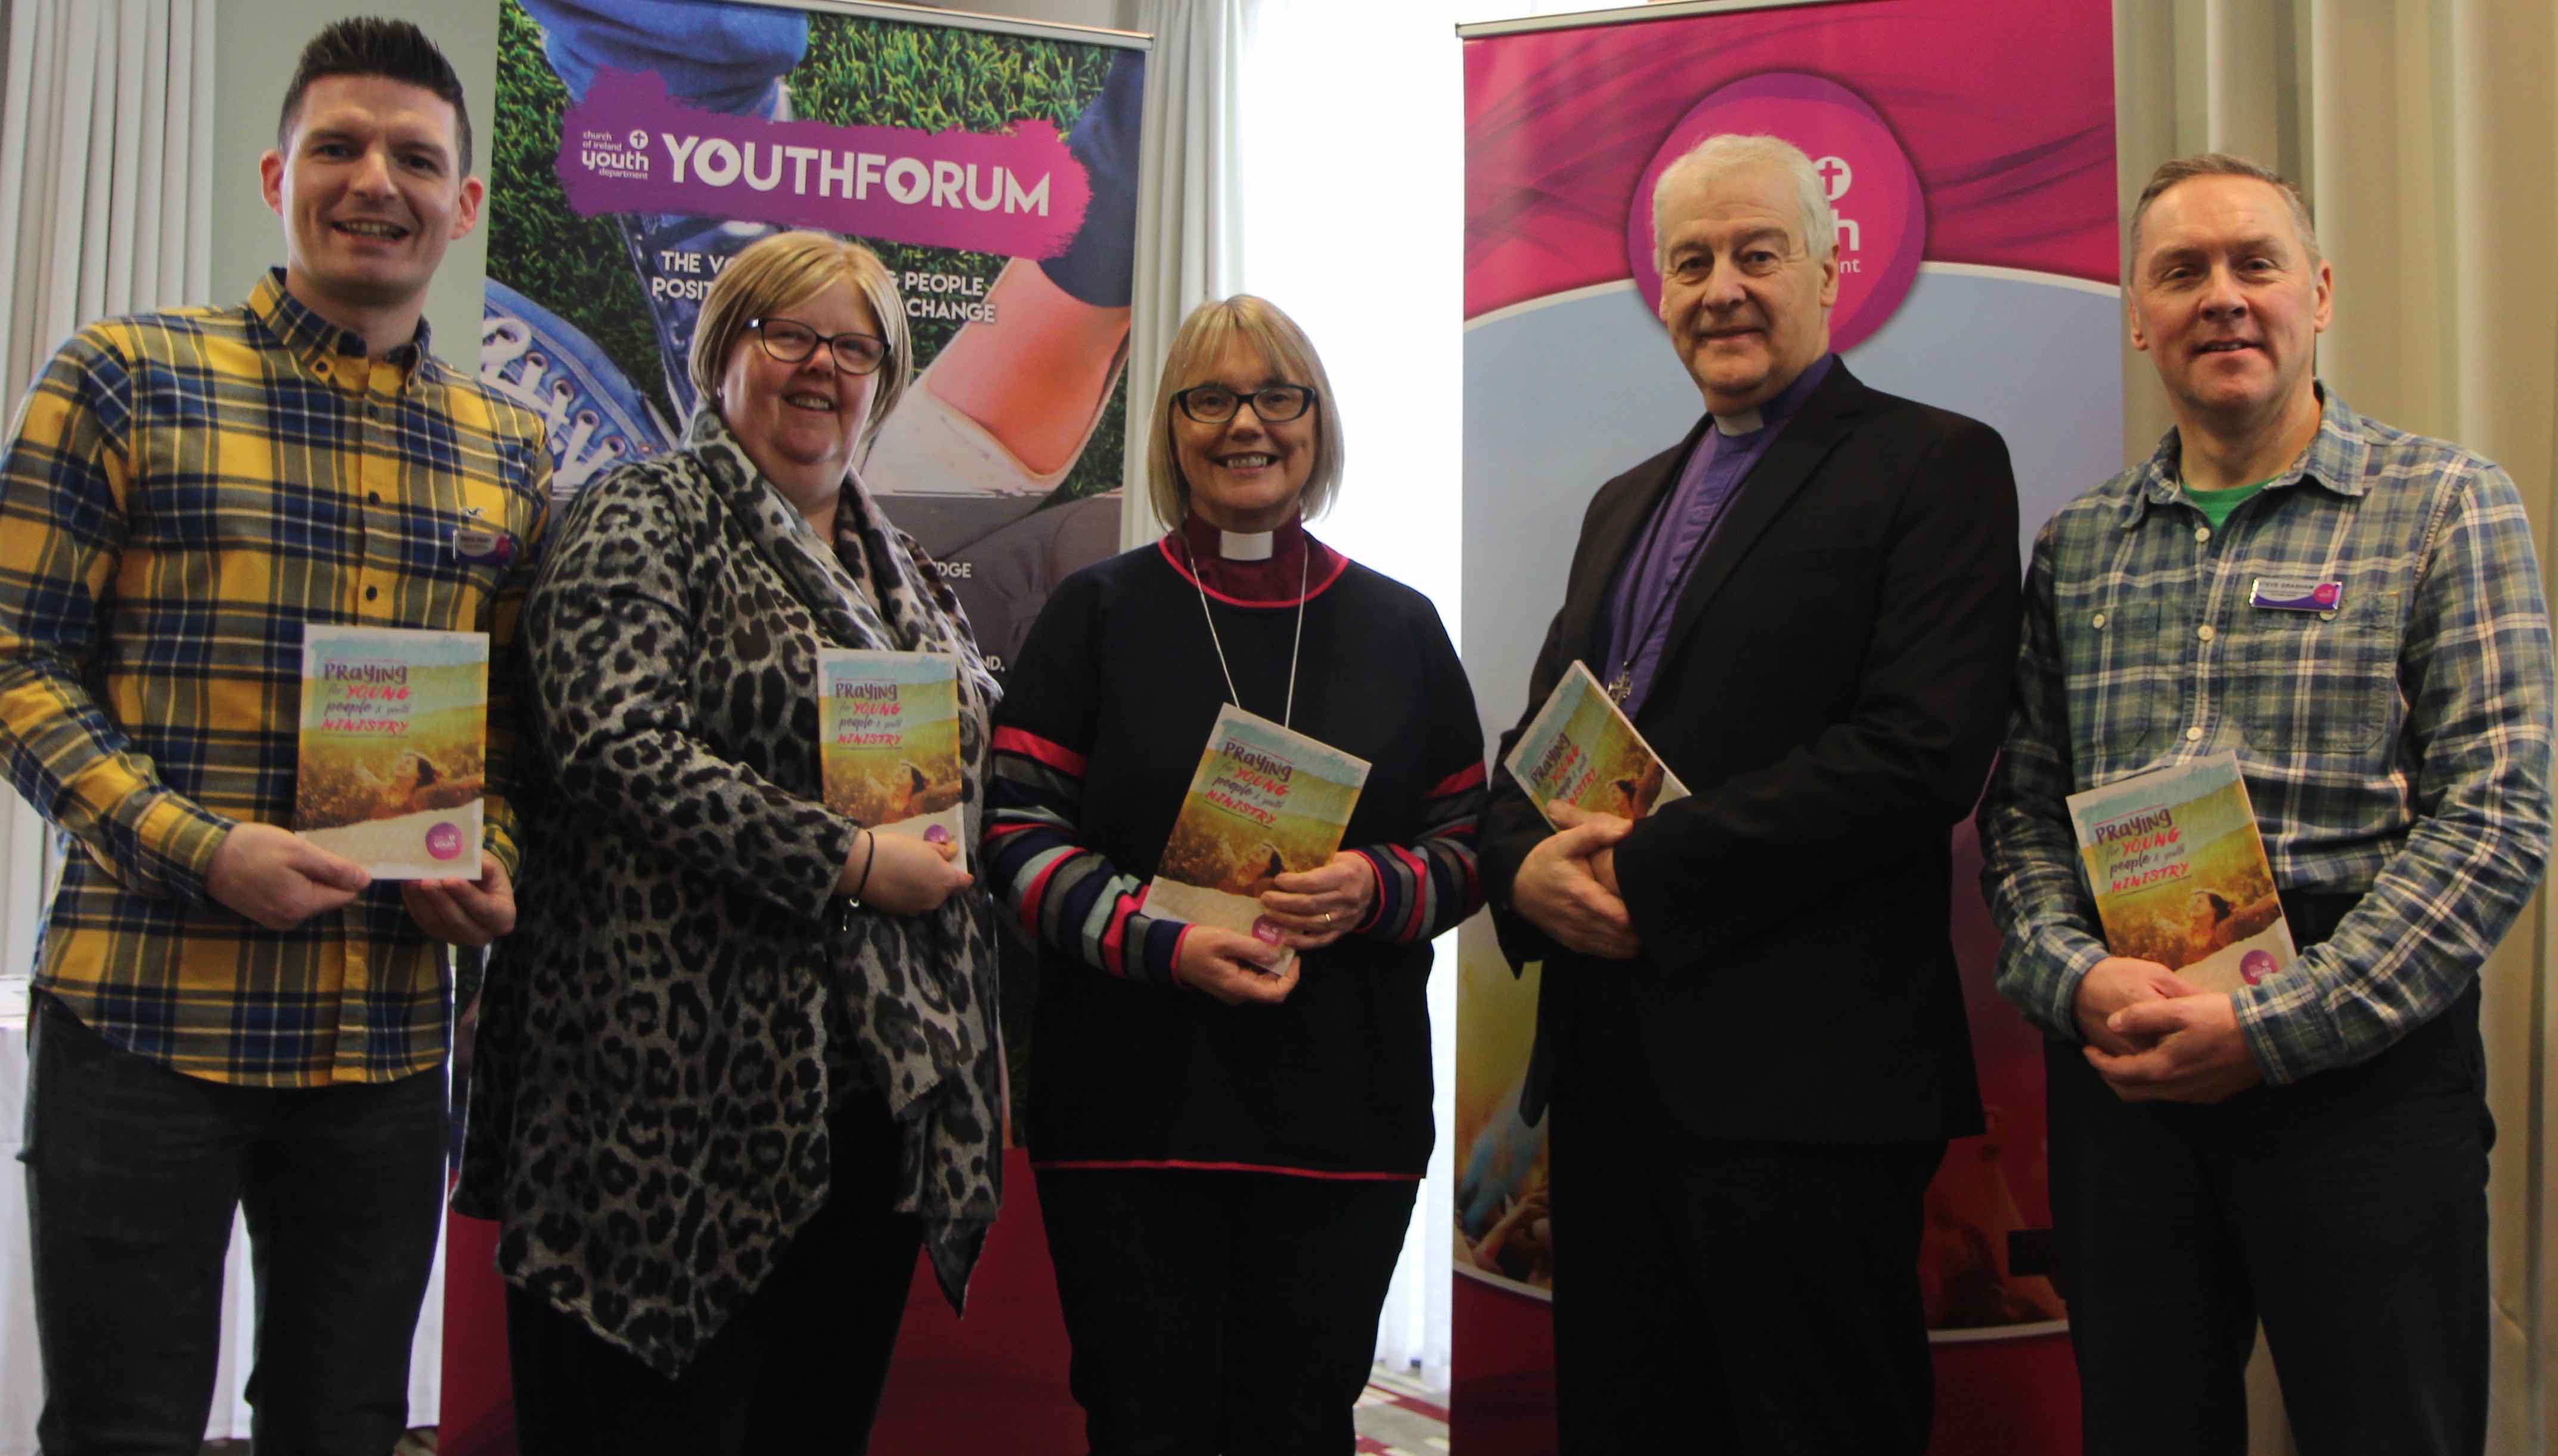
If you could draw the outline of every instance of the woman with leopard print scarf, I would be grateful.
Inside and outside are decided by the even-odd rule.
[[[579,496],[537,579],[522,633],[545,789],[525,814],[531,836],[514,934],[497,950],[482,1001],[459,1209],[499,1220],[516,1420],[525,1456],[597,1450],[701,1453],[858,1448],[878,1403],[920,1241],[954,1306],[997,1209],[1001,1118],[989,900],[940,844],[866,831],[822,802],[815,683],[821,646],[934,652],[957,661],[964,817],[975,841],[993,684],[959,609],[913,542],[885,519],[850,467],[912,377],[905,311],[890,273],[869,250],[820,233],[783,233],[744,249],[707,293],[690,364],[704,401],[679,452],[618,469]]]

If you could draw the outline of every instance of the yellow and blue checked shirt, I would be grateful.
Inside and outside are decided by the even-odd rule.
[[[501,663],[544,521],[551,463],[538,419],[429,355],[426,332],[381,360],[291,296],[273,271],[242,306],[100,321],[71,338],[31,389],[0,471],[0,750],[14,788],[86,852],[71,854],[41,941],[35,982],[112,1043],[200,1079],[272,1088],[387,1080],[439,1066],[450,1040],[448,953],[414,925],[394,885],[378,882],[342,910],[272,933],[212,900],[203,878],[231,825],[251,821],[290,826],[294,814],[302,634],[306,623],[487,631]],[[492,671],[487,847],[514,870],[503,671]]]
[[[2042,529],[2029,570],[2013,719],[1981,815],[1985,888],[2004,934],[1998,990],[2049,1033],[2074,1042],[2077,986],[2105,953],[2063,797],[2152,768],[2235,748],[2280,890],[2360,897],[2327,941],[2305,952],[2294,971],[2234,993],[2239,1024],[2269,1083],[2365,1061],[2457,1000],[2531,894],[2550,844],[2552,640],[2529,524],[2512,478],[2475,454],[2363,418],[2322,387],[2322,425],[2303,457],[2214,529],[2180,492],[2179,437],[2171,431],[2153,459],[2067,505]],[[2280,610],[2248,604],[2257,576],[2340,585],[2335,610]]]

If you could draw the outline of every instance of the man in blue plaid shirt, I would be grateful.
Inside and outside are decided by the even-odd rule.
[[[37,1435],[48,1454],[197,1451],[215,1380],[223,1262],[236,1209],[245,1210],[258,1288],[252,1433],[259,1452],[388,1452],[406,1421],[409,1349],[441,1223],[451,944],[483,945],[511,927],[514,856],[502,696],[490,704],[483,846],[456,846],[456,878],[390,883],[289,832],[295,818],[303,628],[316,624],[487,633],[499,663],[524,593],[548,494],[549,459],[536,418],[431,356],[421,317],[430,276],[480,204],[460,82],[433,44],[406,22],[349,21],[327,28],[304,53],[261,169],[265,199],[283,218],[286,265],[259,279],[244,304],[96,321],[66,342],[33,385],[0,461],[0,758],[12,785],[77,845],[51,908],[36,968],[26,1147],[37,1335],[48,1388]]]
[[[2141,197],[2129,230],[2131,338],[2156,364],[2178,425],[2148,462],[2072,502],[2043,528],[2031,562],[2013,724],[1982,814],[1986,888],[2005,935],[1998,989],[2054,1039],[2047,1051],[2052,1196],[2090,1453],[2243,1453],[2247,1435],[2242,1374],[2261,1318],[2304,1452],[2478,1453],[2485,1445],[2487,1368],[2487,1154],[2494,1132],[2485,1100],[2479,969],[2536,887],[2549,841],[2551,639],[2529,525],[2511,477],[2472,453],[2362,418],[2313,376],[2315,339],[2329,323],[2333,283],[2298,190],[2254,163],[2210,154],[2166,163]],[[2162,963],[2108,953],[2081,870],[2065,795],[2222,750],[2236,751],[2300,959],[2260,984],[2206,995]]]

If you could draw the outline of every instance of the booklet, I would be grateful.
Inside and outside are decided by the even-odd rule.
[[[489,653],[486,633],[312,625],[304,631],[295,830],[315,844],[362,864],[378,879],[477,878],[481,869]]]
[[[1575,660],[1502,762],[1551,824],[1550,805],[1559,799],[1587,810],[1638,821],[1655,808],[1688,796],[1689,792],[1645,742],[1617,704],[1583,663]]]
[[[2225,992],[2259,984],[2288,970],[2296,954],[2234,750],[2156,769],[2066,798],[2108,948],[2115,954],[2162,963],[2203,991]]]
[[[820,651],[820,763],[825,805],[878,833],[903,835],[957,847],[956,865],[968,868],[960,748],[956,659],[946,654],[827,648]]]
[[[1321,867],[1336,854],[1370,764],[1229,704],[1220,710],[1144,900],[1147,912],[1223,928],[1276,944],[1281,929],[1263,916],[1259,897],[1280,874]]]

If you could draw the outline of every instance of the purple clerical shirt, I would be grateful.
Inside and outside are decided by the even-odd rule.
[[[1667,639],[1671,615],[1691,567],[1709,542],[1738,487],[1802,402],[1826,375],[1835,356],[1826,352],[1757,410],[1758,428],[1737,430],[1725,416],[1703,435],[1684,465],[1677,483],[1655,510],[1642,538],[1626,562],[1611,593],[1606,654],[1600,677],[1611,685],[1624,673],[1632,683],[1622,705],[1631,719],[1645,701]]]

